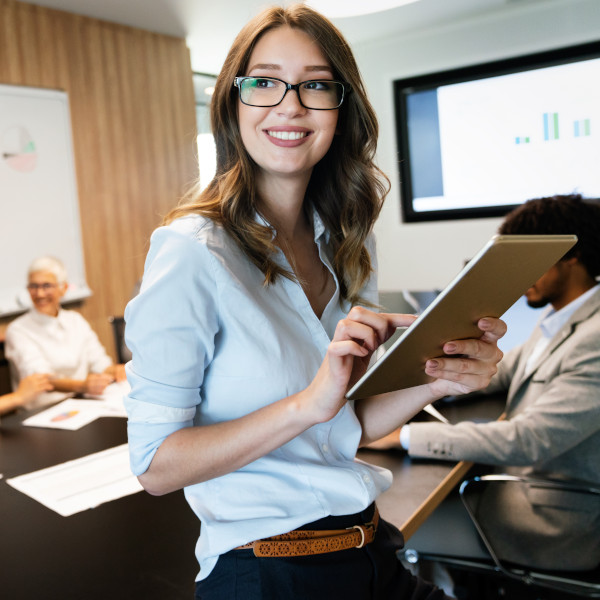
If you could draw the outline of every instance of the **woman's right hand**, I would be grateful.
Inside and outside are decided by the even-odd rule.
[[[333,338],[328,347],[325,358],[312,382],[304,391],[314,411],[316,422],[324,422],[333,418],[346,402],[345,395],[349,386],[357,381],[366,371],[374,351],[393,334],[398,327],[406,327],[412,323],[416,317],[412,315],[376,313],[363,307],[352,307],[346,318],[338,322]]]
[[[24,378],[20,381],[16,392],[22,400],[24,404],[35,398],[41,393],[53,390],[53,386],[50,380],[49,374],[34,374]]]

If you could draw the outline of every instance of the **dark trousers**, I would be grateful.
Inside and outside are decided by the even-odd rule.
[[[195,600],[288,600],[292,599],[313,600],[441,600],[448,599],[442,591],[410,574],[396,557],[396,553],[403,543],[402,534],[391,524],[380,520],[375,540],[363,548],[302,557],[255,557],[252,550],[233,550],[221,556],[209,576],[196,584]],[[373,506],[361,514],[338,517],[329,517],[306,525],[303,529],[341,529],[370,521],[373,513]]]

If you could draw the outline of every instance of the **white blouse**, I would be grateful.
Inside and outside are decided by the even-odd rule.
[[[78,312],[60,309],[57,317],[52,317],[32,309],[14,321],[7,327],[5,343],[5,354],[10,363],[14,386],[23,378],[34,373],[46,373],[65,378],[84,380],[90,372],[101,373],[113,363],[87,321]],[[50,392],[39,396],[33,405],[38,406],[69,396],[63,392]]]

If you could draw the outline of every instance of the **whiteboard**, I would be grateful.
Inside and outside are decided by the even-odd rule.
[[[44,255],[54,256],[64,262],[69,278],[69,287],[62,302],[68,302],[84,298],[92,294],[86,283],[72,142],[68,95],[63,91],[0,84],[0,316],[22,312],[32,305],[26,289],[28,267],[34,259]]]

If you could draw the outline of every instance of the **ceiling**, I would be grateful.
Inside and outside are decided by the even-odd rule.
[[[27,0],[31,3],[179,37],[185,37],[191,52],[192,67],[194,71],[205,73],[218,73],[233,38],[245,23],[265,6],[271,4],[289,4],[290,0],[272,1],[256,0]],[[351,44],[394,35],[398,33],[431,27],[487,13],[508,10],[519,4],[549,1],[545,0],[421,0],[401,7],[369,15],[333,20]]]

